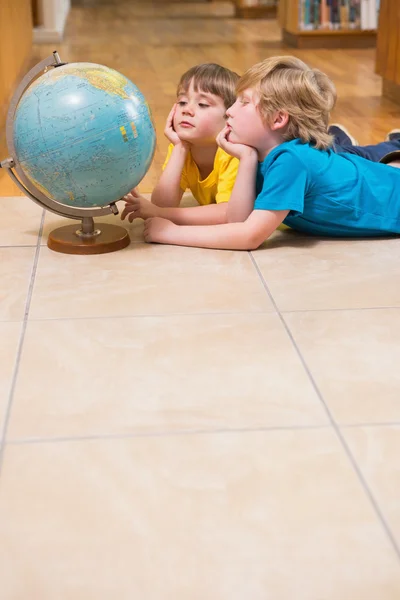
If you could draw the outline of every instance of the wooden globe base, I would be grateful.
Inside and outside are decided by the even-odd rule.
[[[86,255],[108,253],[123,249],[130,244],[130,240],[128,232],[121,226],[104,223],[96,224],[94,234],[85,234],[81,235],[77,233],[80,229],[80,225],[78,221],[76,224],[64,226],[56,229],[51,232],[48,238],[48,247],[52,250],[60,253]]]

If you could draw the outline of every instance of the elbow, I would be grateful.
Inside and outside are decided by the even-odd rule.
[[[249,251],[254,250],[255,250],[261,246],[261,244],[268,238],[264,235],[260,236],[261,235],[257,232],[258,233],[250,233],[250,234],[246,236],[245,243],[246,248],[245,249]]]
[[[262,242],[260,242],[253,240],[249,240],[244,249],[250,251],[255,250],[260,246]]]

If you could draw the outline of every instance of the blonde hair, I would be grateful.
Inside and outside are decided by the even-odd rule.
[[[177,88],[177,95],[186,94],[192,82],[195,92],[200,91],[213,94],[219,97],[223,100],[226,109],[233,105],[236,100],[236,86],[239,80],[239,75],[231,70],[214,63],[204,63],[191,68],[182,75]]]
[[[236,90],[238,94],[249,88],[253,89],[259,96],[258,108],[265,123],[269,123],[272,113],[280,110],[288,113],[289,121],[283,133],[284,141],[298,138],[307,143],[312,143],[317,149],[327,149],[332,145],[333,137],[328,132],[329,114],[336,102],[336,90],[334,85],[327,75],[317,69],[313,69],[297,58],[290,56],[282,56],[269,58],[251,67],[243,76],[238,83]]]

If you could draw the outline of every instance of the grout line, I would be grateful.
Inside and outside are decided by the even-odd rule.
[[[367,428],[390,427],[398,427],[400,426],[400,422],[398,421],[388,421],[386,422],[373,422],[357,423],[341,424],[339,425],[341,429],[363,428]]]
[[[153,313],[147,314],[143,313],[135,314],[115,315],[93,316],[66,317],[32,318],[29,319],[30,322],[41,322],[64,321],[101,320],[116,319],[132,319],[155,318],[165,318],[186,317],[188,318],[200,316],[208,317],[225,316],[230,316],[234,317],[241,316],[257,316],[261,315],[274,314],[272,310],[267,311],[261,311],[252,313],[246,312],[200,312],[178,313]]]
[[[388,310],[399,310],[400,306],[392,306],[382,306],[360,307],[340,307],[309,309],[303,309],[281,310],[282,314],[286,314],[309,313],[314,312],[318,313],[329,312],[348,312],[363,311]]]
[[[52,438],[26,438],[11,440],[7,440],[6,445],[30,445],[48,443],[54,443],[105,440],[118,440],[142,438],[153,438],[182,436],[203,435],[250,433],[277,432],[284,431],[297,431],[331,429],[331,424],[314,425],[284,426],[278,426],[231,428],[190,429],[174,431],[170,430],[154,432],[141,432],[121,434],[99,434],[58,437]]]
[[[15,248],[33,248],[37,246],[37,244],[16,244],[6,245],[0,244],[0,249]]]
[[[266,292],[274,306],[278,316],[303,366],[327,416],[333,429],[359,480],[367,496],[396,553],[400,560],[400,548],[381,510],[379,505],[367,483],[359,466],[351,451],[339,426],[336,422],[312,374],[310,369],[297,344],[289,327],[279,309],[257,264],[251,252],[250,254],[253,264],[260,277]]]
[[[18,374],[27,325],[29,312],[33,290],[40,250],[40,245],[43,229],[45,214],[45,210],[43,210],[38,236],[30,281],[25,308],[21,334],[18,346],[10,391],[8,401],[5,410],[5,414],[2,428],[0,432],[0,476],[1,474],[7,429],[11,412],[11,408],[15,390],[17,377]]]

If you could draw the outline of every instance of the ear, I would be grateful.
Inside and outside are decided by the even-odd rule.
[[[283,111],[276,111],[273,116],[271,121],[271,125],[270,126],[272,130],[277,130],[281,129],[287,125],[289,121],[289,116],[287,112]]]

